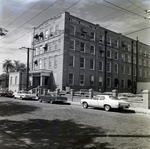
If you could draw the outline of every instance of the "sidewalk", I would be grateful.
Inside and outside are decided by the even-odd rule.
[[[150,109],[139,108],[131,107],[128,109],[136,112],[135,113],[147,114],[150,115]],[[81,98],[83,99],[84,97],[79,97],[74,96],[73,99],[73,100],[69,97],[68,96],[68,101],[71,105],[72,104],[76,105],[81,106],[80,102]],[[85,97],[86,98],[87,98],[89,97]]]

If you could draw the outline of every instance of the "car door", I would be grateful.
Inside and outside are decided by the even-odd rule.
[[[97,101],[97,103],[98,107],[103,108],[105,103],[106,97],[103,95],[99,96],[99,97]]]

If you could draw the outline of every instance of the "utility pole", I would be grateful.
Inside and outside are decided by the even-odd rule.
[[[27,81],[26,88],[28,91],[29,81],[29,51],[32,50],[36,50],[31,48],[25,47],[20,48],[18,49],[27,49]]]
[[[104,63],[105,68],[104,73],[104,92],[106,92],[107,80],[107,31],[105,31],[105,41],[104,39],[105,45],[105,57],[104,62],[105,64]]]

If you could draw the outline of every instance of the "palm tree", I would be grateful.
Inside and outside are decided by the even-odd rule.
[[[2,67],[3,67],[4,72],[6,72],[7,76],[10,71],[11,70],[14,68],[12,61],[13,60],[6,59],[5,60]]]
[[[26,65],[23,63],[22,63],[19,61],[14,60],[14,67],[13,71],[20,72],[18,71],[23,72],[27,71],[26,70]]]

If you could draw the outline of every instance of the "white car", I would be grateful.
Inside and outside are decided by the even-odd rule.
[[[24,99],[36,99],[37,98],[36,94],[32,94],[28,91],[21,91],[17,92],[14,92],[13,95],[14,99],[19,98],[23,100]]]
[[[94,107],[104,108],[106,110],[104,111],[108,111],[112,108],[122,109],[125,108],[129,108],[130,106],[129,102],[128,102],[121,100],[118,98],[114,96],[110,95],[98,95],[96,96],[91,99],[81,99],[81,103],[83,107],[83,108]]]

